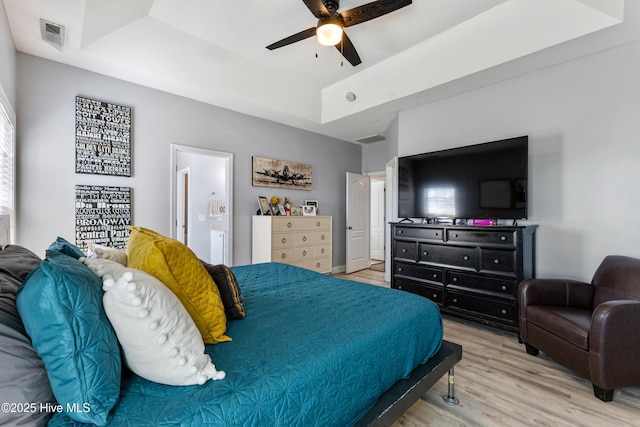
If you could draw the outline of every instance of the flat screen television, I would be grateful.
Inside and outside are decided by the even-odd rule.
[[[398,158],[398,217],[403,218],[421,218],[429,220],[445,219],[527,219],[528,136],[514,138]]]

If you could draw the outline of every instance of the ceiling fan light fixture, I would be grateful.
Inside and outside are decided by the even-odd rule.
[[[319,43],[325,46],[334,46],[342,40],[343,30],[341,23],[336,19],[328,18],[328,19],[320,21],[317,27],[317,31],[316,32]]]

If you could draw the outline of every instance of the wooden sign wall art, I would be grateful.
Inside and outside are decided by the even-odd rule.
[[[76,185],[75,204],[76,244],[79,248],[86,251],[89,243],[93,243],[114,248],[125,249],[130,230],[126,227],[131,225],[131,187],[94,186],[88,185]]]
[[[257,186],[312,190],[312,165],[253,156],[252,161],[253,170],[252,175],[252,185]]]
[[[131,177],[131,129],[132,121],[131,108],[87,98],[76,96],[75,103],[75,125],[76,173],[123,176]]]

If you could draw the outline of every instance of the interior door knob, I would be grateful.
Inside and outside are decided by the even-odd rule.
[[[354,228],[351,226],[346,226],[345,229],[347,230],[351,230]]]

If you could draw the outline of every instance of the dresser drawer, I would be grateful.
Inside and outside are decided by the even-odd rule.
[[[321,245],[315,246],[313,249],[315,258],[316,257],[322,257],[330,255],[331,247],[328,243],[327,245]]]
[[[273,217],[272,222],[272,228],[273,232],[284,232],[302,230],[304,229],[304,221],[302,218],[288,217]]]
[[[517,296],[518,280],[506,280],[493,277],[463,273],[448,270],[446,282],[448,286],[451,285],[458,287],[470,288],[474,290],[494,292],[496,293],[508,295],[511,297]]]
[[[314,218],[305,218],[304,225],[304,230],[329,230],[331,223],[331,217],[316,217]]]
[[[430,240],[443,241],[444,232],[444,228],[424,228],[402,227],[395,227],[395,237],[402,238],[414,238],[426,240]]]
[[[294,243],[294,233],[273,233],[272,236],[272,249],[281,248],[288,248],[293,247]]]
[[[517,255],[515,250],[497,250],[481,249],[481,270],[486,271],[492,271],[510,273],[515,274],[516,266],[516,257]]]
[[[422,280],[444,284],[444,272],[438,269],[420,266],[414,264],[394,263],[393,270],[393,274],[397,276],[405,276]]]
[[[325,257],[327,258],[322,258],[304,261],[304,267],[308,269],[323,273],[327,273],[331,272],[330,257]]]
[[[469,247],[459,247],[435,245],[424,243],[419,243],[418,262],[424,263],[456,266],[460,268],[476,269],[476,252],[475,248]]]
[[[395,249],[395,259],[400,259],[416,262],[416,242],[399,241],[394,241]]]
[[[445,298],[445,305],[455,309],[459,309],[480,314],[512,323],[516,317],[516,302],[507,300],[503,301],[483,298],[476,295],[472,295],[464,293],[460,293],[453,291],[447,291]]]
[[[423,296],[441,305],[442,305],[444,296],[444,291],[443,287],[439,286],[425,284],[413,282],[412,281],[397,279],[394,283],[394,287],[397,289],[402,290]]]
[[[273,249],[272,252],[271,260],[274,262],[290,263],[301,260],[296,255],[293,248],[283,248],[281,249]]]
[[[477,243],[485,245],[497,245],[514,246],[516,241],[516,230],[478,230],[456,229],[446,229],[446,240],[452,242],[462,242]]]
[[[328,243],[329,241],[329,233],[324,231],[306,231],[304,232],[300,232],[294,233],[294,245],[298,246],[305,245],[312,245]]]

